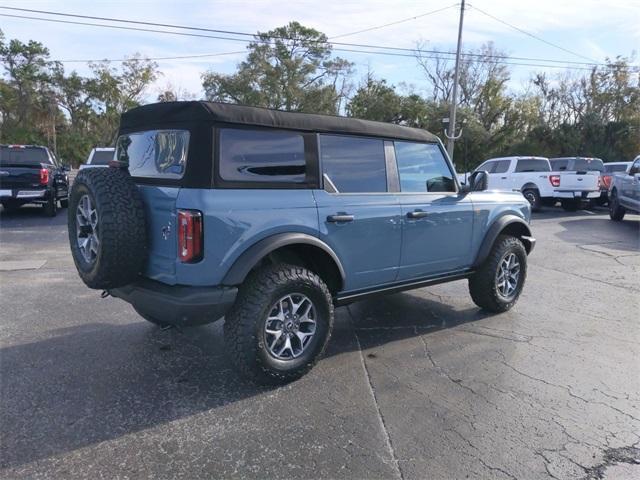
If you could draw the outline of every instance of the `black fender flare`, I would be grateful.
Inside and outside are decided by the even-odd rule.
[[[474,268],[480,266],[488,256],[495,241],[502,231],[509,226],[517,228],[519,232],[516,236],[522,240],[525,244],[526,249],[528,254],[532,250],[535,244],[535,240],[531,235],[531,231],[529,225],[521,218],[515,215],[508,214],[502,216],[495,220],[485,235],[473,265]]]
[[[337,255],[330,246],[318,238],[308,234],[291,232],[272,235],[257,242],[243,252],[236,260],[223,279],[223,285],[240,285],[255,265],[267,255],[272,252],[280,248],[288,245],[301,244],[311,245],[319,248],[329,255],[335,263],[339,271],[343,285],[346,277],[344,269]]]

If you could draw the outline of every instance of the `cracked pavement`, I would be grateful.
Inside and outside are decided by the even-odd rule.
[[[239,379],[224,358],[221,323],[187,330],[161,330],[139,318],[127,304],[85,288],[76,274],[66,243],[65,211],[53,219],[42,218],[38,209],[24,209],[13,215],[0,214],[0,261],[47,260],[40,268],[0,270],[0,478],[237,478],[544,479],[639,478],[640,466],[640,216],[627,215],[622,223],[610,222],[605,211],[568,213],[548,209],[534,217],[533,232],[539,243],[530,259],[526,288],[516,308],[502,315],[487,315],[474,306],[462,281],[356,303],[336,310],[336,328],[326,356],[307,377],[283,388],[258,388]]]

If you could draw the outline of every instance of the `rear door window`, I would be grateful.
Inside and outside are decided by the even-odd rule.
[[[384,146],[384,141],[376,139],[334,135],[320,135],[320,149],[323,172],[331,181],[339,193],[378,192],[387,192],[387,185]]]
[[[301,133],[282,130],[221,128],[219,132],[219,175],[222,180],[241,182],[270,182],[301,183],[305,182],[307,172],[304,143],[304,138]]]
[[[536,159],[518,159],[516,167],[515,172],[546,172],[550,171],[550,166],[548,160]]]
[[[429,144],[410,142],[394,141],[400,184],[401,192],[413,192],[417,193],[434,192],[455,192],[455,185],[453,174],[446,161],[442,152],[437,144]]]
[[[185,130],[154,130],[123,135],[118,138],[116,149],[116,159],[128,165],[129,171],[132,176],[137,177],[180,179],[184,174],[186,166],[190,134]]]

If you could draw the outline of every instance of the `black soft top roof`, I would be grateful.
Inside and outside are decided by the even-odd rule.
[[[122,114],[120,129],[124,132],[156,128],[170,124],[210,122],[279,128],[318,132],[344,133],[427,142],[438,142],[437,137],[425,130],[380,122],[336,116],[302,113],[287,112],[269,109],[232,104],[200,101],[190,101],[186,102],[167,102],[150,104],[135,108]]]

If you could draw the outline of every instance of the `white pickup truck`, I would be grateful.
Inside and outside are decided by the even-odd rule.
[[[580,207],[583,200],[600,197],[599,176],[600,171],[572,171],[554,170],[548,158],[533,156],[514,156],[508,157],[493,158],[484,162],[473,171],[483,170],[488,172],[488,189],[497,190],[521,191],[523,195],[530,203],[533,211],[539,210],[542,205],[553,206],[558,200],[566,210],[575,210]],[[461,183],[465,183],[466,173],[458,176]]]
[[[593,201],[601,197],[602,183],[600,179],[601,173],[604,169],[603,161],[597,158],[575,157],[550,158],[551,167],[553,172],[550,176],[550,181],[554,188],[554,197],[560,201],[563,208],[568,211],[574,211],[581,207],[583,202]]]
[[[523,195],[530,203],[533,211],[539,210],[543,204],[550,205],[555,204],[554,188],[549,178],[551,167],[548,159],[544,157],[523,156],[492,158],[482,163],[475,171],[488,171],[488,189],[495,190],[521,191]]]

